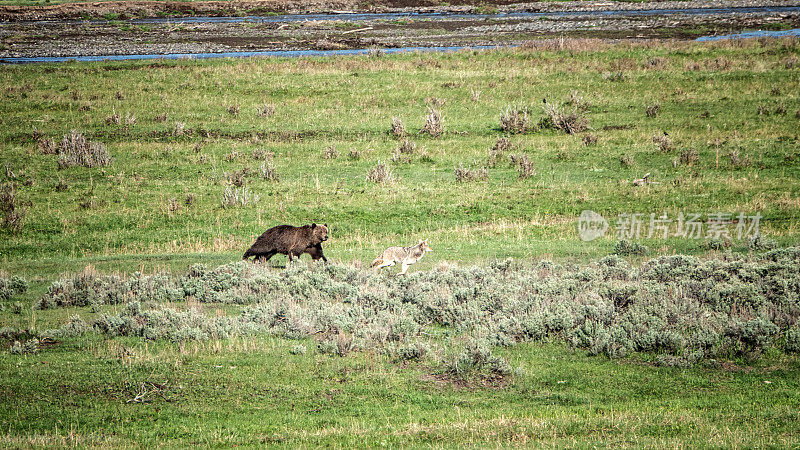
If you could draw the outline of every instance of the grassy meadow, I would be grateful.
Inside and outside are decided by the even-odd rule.
[[[800,42],[797,39],[732,41],[719,43],[654,42],[610,44],[592,40],[566,40],[493,51],[381,55],[355,57],[189,61],[191,60],[0,66],[0,177],[3,185],[0,278],[27,280],[26,289],[0,291],[0,444],[10,446],[797,446],[800,366],[792,342],[799,342],[796,276],[786,260],[776,267],[755,255],[765,248],[797,245],[800,228]],[[631,344],[618,354],[613,331],[564,326],[527,341],[503,330],[510,343],[484,340],[500,331],[452,324],[412,311],[415,339],[424,339],[430,350],[407,359],[403,349],[370,343],[339,351],[359,326],[326,325],[328,331],[275,332],[283,312],[270,312],[264,329],[246,323],[223,337],[206,331],[211,319],[234,320],[255,303],[198,294],[170,296],[188,285],[200,264],[212,268],[240,260],[247,247],[269,226],[328,223],[332,237],[324,245],[332,277],[358,287],[358,296],[310,292],[298,282],[267,301],[289,302],[296,313],[313,301],[336,319],[342,310],[377,296],[395,313],[431,293],[448,299],[489,286],[501,298],[500,286],[480,284],[507,257],[537,269],[520,268],[510,297],[524,303],[526,289],[555,293],[552,302],[575,301],[575,312],[614,289],[636,289],[644,317],[609,319],[609,325],[665,323],[658,336],[671,336],[682,344]],[[626,275],[600,276],[595,262],[617,251],[619,238],[614,234],[618,214],[761,213],[762,248],[744,239],[641,238],[647,254],[621,254]],[[715,271],[719,261],[756,258],[748,275],[731,265],[725,275],[736,279],[718,291],[711,316],[720,342],[695,359],[692,330],[707,322],[679,322],[657,315],[658,299],[692,287],[704,306],[715,285],[698,278],[662,291],[640,277],[647,259],[685,254],[713,280],[729,283]],[[434,251],[409,270],[411,282],[366,273],[364,269],[384,248],[427,239]],[[452,361],[449,343],[480,338],[510,368],[464,375]],[[199,311],[179,319],[195,325],[155,340],[124,328],[150,314],[129,310],[134,299],[144,310]],[[111,163],[100,167],[69,166],[60,144],[74,129]],[[589,243],[578,238],[577,220],[583,209],[601,213],[611,225],[606,235]],[[286,268],[286,256],[272,258],[266,272],[241,277],[247,285],[268,292]],[[548,121],[546,107],[582,128],[570,135]],[[500,307],[500,299],[457,314],[479,318]],[[442,134],[421,132],[430,113],[440,113]],[[426,273],[442,273],[446,280],[468,278],[439,291]],[[415,300],[392,303],[392,294],[421,289]],[[38,349],[13,351],[14,342],[39,338]],[[747,325],[773,339],[775,346],[748,334]],[[650,184],[635,186],[633,180],[650,173]],[[385,165],[387,176],[376,181],[376,166]],[[554,266],[552,285],[525,277],[547,278]],[[406,134],[391,132],[398,118]]]
[[[52,273],[89,264],[124,269],[149,261],[234,260],[266,228],[279,224],[329,223],[332,237],[325,250],[333,260],[369,262],[382,248],[426,238],[445,260],[478,261],[509,257],[591,258],[607,254],[616,240],[610,231],[606,238],[583,244],[576,235],[579,212],[591,208],[613,221],[619,213],[668,213],[761,212],[766,236],[790,243],[797,235],[798,186],[797,41],[665,45],[609,46],[592,41],[577,41],[562,52],[535,49],[325,59],[200,61],[9,66],[3,67],[2,163],[10,166],[4,181],[17,184],[17,201],[27,212],[20,232],[3,231],[2,264],[9,271],[22,274]],[[572,135],[553,130],[511,135],[500,130],[500,115],[509,108],[528,108],[533,125],[542,117],[542,98],[558,104],[569,101],[574,90],[592,130]],[[51,138],[57,145],[71,129],[105,145],[114,162],[102,168],[71,167],[58,171],[57,156],[40,154],[36,139]],[[501,137],[509,138],[511,147],[498,155],[485,180],[457,183],[454,168],[486,168],[491,149]],[[236,174],[244,170],[244,188],[260,199],[242,207],[221,208],[223,193]],[[704,252],[706,243],[689,239],[642,241],[658,254]],[[402,140],[389,135],[393,117],[400,118],[416,150],[391,161]],[[444,134],[436,139],[420,133],[429,107],[441,111]],[[367,181],[367,172],[379,162],[385,162],[396,180],[384,184]],[[532,177],[521,179],[509,155],[527,155],[536,170]],[[260,178],[260,165],[272,162],[279,181]],[[631,182],[649,172],[656,183],[637,188]],[[666,132],[672,144],[664,151],[652,140]],[[645,109],[658,103],[657,116],[648,118]],[[587,133],[597,138],[595,145],[582,143]],[[258,107],[275,111],[259,118]]]

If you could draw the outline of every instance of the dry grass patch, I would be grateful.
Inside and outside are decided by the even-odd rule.
[[[62,139],[58,154],[58,165],[60,169],[69,167],[80,166],[90,168],[106,166],[111,164],[112,159],[105,147],[102,143],[89,141],[79,132],[72,130],[69,134],[65,134]]]
[[[433,108],[429,108],[426,117],[426,121],[424,127],[420,130],[420,134],[428,134],[432,137],[437,138],[441,136],[444,132],[442,121],[442,117],[441,113],[437,110]]]
[[[369,181],[376,183],[382,184],[386,184],[391,183],[395,181],[394,175],[389,167],[382,161],[378,161],[376,165],[369,169],[366,178]]]
[[[543,107],[545,116],[540,122],[539,126],[542,128],[548,128],[558,130],[570,134],[575,134],[584,131],[588,128],[588,120],[583,112],[581,112],[576,109],[569,110],[563,109],[554,104],[547,103]]]
[[[509,107],[503,112],[500,118],[500,126],[503,131],[508,133],[517,134],[525,133],[533,129],[527,108],[522,109]]]
[[[456,181],[460,183],[477,181],[482,180],[488,180],[488,170],[485,168],[466,168],[460,162],[459,166],[454,168],[454,172]]]

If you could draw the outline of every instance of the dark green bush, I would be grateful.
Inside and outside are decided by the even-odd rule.
[[[635,242],[631,242],[623,239],[616,243],[614,247],[614,253],[621,256],[635,255],[642,256],[646,255],[648,251],[647,247],[641,244]]]
[[[24,294],[28,288],[28,282],[23,278],[16,276],[12,276],[8,278],[4,277],[0,277],[0,301],[9,300],[12,296]]]

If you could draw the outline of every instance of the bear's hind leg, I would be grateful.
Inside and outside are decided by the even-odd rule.
[[[266,264],[271,257],[274,256],[277,252],[273,250],[273,251],[268,252],[264,253],[258,255],[255,260],[263,264]]]

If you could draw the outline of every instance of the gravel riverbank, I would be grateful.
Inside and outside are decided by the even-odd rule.
[[[278,16],[271,16],[268,22],[253,18],[213,21],[193,20],[185,23],[178,18],[151,23],[137,23],[134,19],[92,20],[58,20],[5,22],[0,25],[0,57],[89,56],[108,55],[190,53],[289,50],[325,50],[427,46],[517,45],[531,40],[564,36],[612,39],[693,39],[702,36],[756,29],[780,30],[800,27],[800,1],[739,1],[729,2],[715,1],[626,3],[616,2],[564,2],[499,5],[493,11],[477,11],[470,5],[430,8],[398,7],[386,11],[401,15],[358,17],[345,14],[325,16],[324,20],[306,20],[302,17],[284,21]],[[414,16],[421,11],[442,13],[434,18]]]

